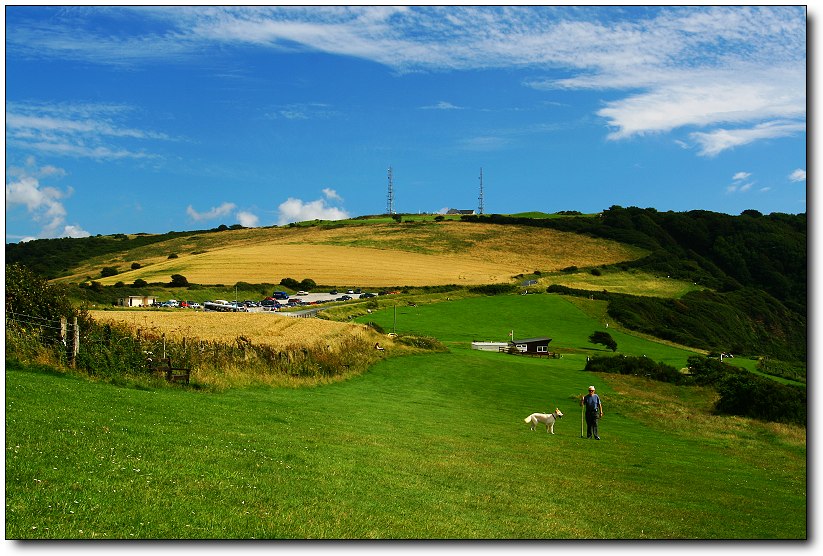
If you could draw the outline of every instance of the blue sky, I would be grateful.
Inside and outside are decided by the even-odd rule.
[[[482,167],[485,213],[575,210],[594,213],[615,204],[679,211],[701,209],[737,214],[746,209],[793,213],[806,212],[806,10],[792,6],[590,7],[441,7],[335,6],[319,7],[5,6],[6,191],[6,242],[31,238],[204,229],[225,225],[266,226],[310,219],[338,219],[387,211],[387,168],[393,167],[395,211],[435,213],[450,208],[477,209]]]

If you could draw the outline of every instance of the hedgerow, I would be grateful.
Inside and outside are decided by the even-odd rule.
[[[633,375],[678,385],[696,385],[714,388],[720,394],[713,410],[718,414],[735,415],[766,421],[798,424],[806,427],[807,417],[807,393],[806,388],[782,384],[770,379],[758,376],[744,369],[727,364],[715,359],[695,355],[688,358],[688,373],[683,373],[666,364],[655,362],[647,358],[620,355],[611,357],[593,357],[587,363],[584,371]]]

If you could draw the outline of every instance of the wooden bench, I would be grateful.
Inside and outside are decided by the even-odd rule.
[[[150,371],[157,376],[163,376],[169,382],[189,384],[190,376],[190,368],[176,367],[172,365],[170,357],[157,360],[148,359],[148,363]]]

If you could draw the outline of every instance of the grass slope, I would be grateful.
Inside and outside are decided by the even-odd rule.
[[[209,395],[181,389],[136,390],[10,366],[6,370],[6,538],[213,538],[662,539],[806,539],[806,450],[804,429],[711,415],[712,390],[676,387],[635,378],[582,372],[586,354],[600,349],[585,340],[598,323],[558,295],[481,297],[398,309],[398,330],[437,336],[453,347],[450,353],[390,358],[350,381],[315,388],[293,389],[237,389]],[[504,339],[512,327],[518,337],[548,334],[565,353],[562,359],[535,359],[468,350],[470,339]],[[596,385],[606,408],[599,442],[581,439],[578,399],[588,384]],[[620,352],[641,353],[672,363],[685,360],[687,351],[615,333]],[[566,414],[553,435],[527,429],[524,416],[558,407]],[[384,324],[393,319],[394,307],[370,315]]]
[[[635,411],[636,401],[566,359],[546,361],[470,351],[386,360],[358,379],[321,388],[293,390],[237,390],[217,395],[198,395],[178,390],[141,391],[7,368],[6,538],[392,538],[485,539],[654,538],[805,538],[805,446],[785,443],[764,425],[748,424],[744,434],[722,437],[724,419],[707,417],[705,429],[682,427],[688,416],[674,414],[656,420]],[[596,384],[606,406],[601,442],[580,439],[576,397],[589,382]],[[567,414],[556,426],[556,435],[529,431],[524,416],[557,405]],[[700,394],[687,390],[657,393],[653,384],[644,389],[645,396],[660,401],[662,407],[706,405]]]
[[[434,336],[449,346],[469,348],[472,341],[509,341],[509,332],[514,331],[515,339],[546,336],[552,338],[549,348],[564,355],[584,364],[586,356],[612,354],[610,350],[588,342],[588,337],[596,330],[608,331],[618,344],[618,353],[641,355],[681,368],[685,366],[687,358],[697,352],[647,340],[606,326],[607,321],[600,322],[587,315],[574,304],[560,295],[548,294],[534,294],[468,298],[413,307],[407,304],[385,309],[357,318],[358,322],[376,322],[387,332],[394,331],[405,334]]]
[[[75,282],[91,278],[105,285],[142,279],[148,282],[168,282],[172,274],[182,274],[193,284],[233,284],[239,281],[254,283],[269,282],[279,283],[282,278],[310,278],[321,284],[353,283],[370,287],[407,285],[476,284],[507,282],[515,275],[541,270],[559,270],[570,266],[589,267],[637,259],[646,253],[641,249],[607,240],[544,228],[526,226],[482,224],[453,221],[420,221],[393,223],[363,221],[347,224],[230,230],[180,237],[111,255],[93,258],[61,280]],[[118,267],[119,274],[101,279],[102,267]],[[140,263],[140,269],[131,270],[132,263]]]

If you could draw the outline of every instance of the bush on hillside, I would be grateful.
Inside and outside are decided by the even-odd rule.
[[[699,356],[690,356],[688,360],[689,373],[696,384],[714,387],[721,396],[714,407],[718,413],[744,416],[763,420],[806,425],[807,411],[806,402],[807,394],[805,388],[781,384],[773,380],[755,375],[741,368],[726,364],[716,359]]]
[[[495,295],[512,293],[517,289],[515,285],[509,284],[491,284],[487,285],[472,286],[468,288],[470,292],[488,295]]]
[[[691,383],[690,378],[671,366],[663,363],[659,363],[645,357],[627,356],[611,356],[613,357],[601,356],[590,358],[586,364],[585,371],[596,372],[612,373],[645,377],[650,379],[679,385]]]
[[[287,277],[289,278],[283,278],[279,283],[280,285],[292,290],[300,290],[300,282],[293,278]]]
[[[317,285],[315,281],[309,278],[304,278],[299,284],[299,289],[309,291],[313,290]]]

